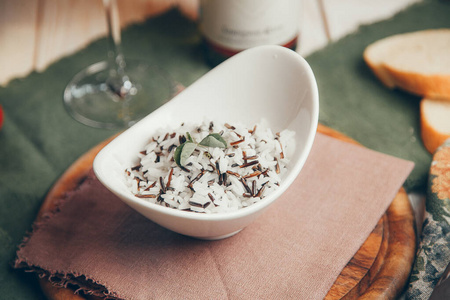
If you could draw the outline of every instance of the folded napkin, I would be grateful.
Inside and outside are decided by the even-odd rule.
[[[280,199],[252,224],[233,237],[217,241],[203,241],[176,234],[157,225],[138,214],[114,196],[101,185],[92,173],[80,186],[61,201],[58,211],[39,223],[17,252],[16,266],[50,275],[50,279],[61,284],[74,283],[88,293],[128,299],[297,299],[322,299],[346,264],[360,247],[386,210],[413,167],[412,163],[318,134],[309,158],[302,172]]]
[[[408,289],[406,295],[408,299],[428,299],[437,283],[443,275],[446,268],[450,261],[450,139],[448,139],[434,154],[429,176],[425,216],[423,224],[422,234]],[[450,299],[450,288],[446,288],[447,297],[442,299]],[[446,285],[450,285],[449,279],[447,281]]]

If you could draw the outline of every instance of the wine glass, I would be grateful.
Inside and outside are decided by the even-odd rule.
[[[121,30],[116,0],[103,0],[108,29],[108,60],[96,63],[86,68],[74,76],[65,89],[64,94],[64,104],[70,115],[80,122],[93,127],[113,129],[129,127],[170,99],[175,94],[175,85],[166,73],[158,67],[150,65],[143,61],[131,60],[125,60],[120,48],[121,44]]]

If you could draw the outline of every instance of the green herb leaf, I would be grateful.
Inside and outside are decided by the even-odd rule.
[[[186,142],[182,144],[175,149],[174,155],[174,159],[177,165],[181,167],[180,161],[181,155],[182,150]]]
[[[227,144],[220,134],[216,133],[212,133],[207,136],[199,143],[196,142],[188,132],[186,132],[186,140],[184,143],[177,147],[174,153],[174,159],[176,163],[179,167],[184,167],[188,159],[192,154],[195,150],[198,145],[207,147],[211,147],[226,148]],[[211,154],[205,151],[204,155],[211,158]]]
[[[181,167],[185,167],[183,166],[185,165],[187,160],[195,150],[197,146],[197,144],[190,141],[186,141],[186,142],[176,148],[174,155],[174,159],[177,165]]]
[[[191,136],[189,132],[186,132],[186,136],[188,141],[193,142],[195,142]]]
[[[227,146],[227,144],[220,134],[216,133],[211,133],[202,140],[199,144],[203,146],[210,147],[226,148]]]

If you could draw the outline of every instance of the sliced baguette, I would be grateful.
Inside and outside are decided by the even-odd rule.
[[[425,147],[430,153],[434,153],[439,146],[443,144],[446,140],[450,138],[450,101],[439,101],[425,98],[421,100],[420,107],[421,129],[421,137]]]
[[[450,101],[450,29],[434,29],[396,35],[385,38],[373,43],[366,48],[363,55],[365,61],[378,78],[389,88],[399,88],[411,93],[428,98],[441,99]]]

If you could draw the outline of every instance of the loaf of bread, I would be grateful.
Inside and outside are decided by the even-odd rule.
[[[420,108],[421,128],[421,137],[424,145],[429,152],[434,153],[439,146],[443,144],[446,140],[450,138],[450,101],[443,101],[425,98],[421,100]]]
[[[379,79],[389,88],[399,88],[411,93],[431,99],[440,99],[450,101],[450,29],[431,29],[417,32],[399,34],[385,38],[373,43],[366,48],[363,55],[365,61]]]

